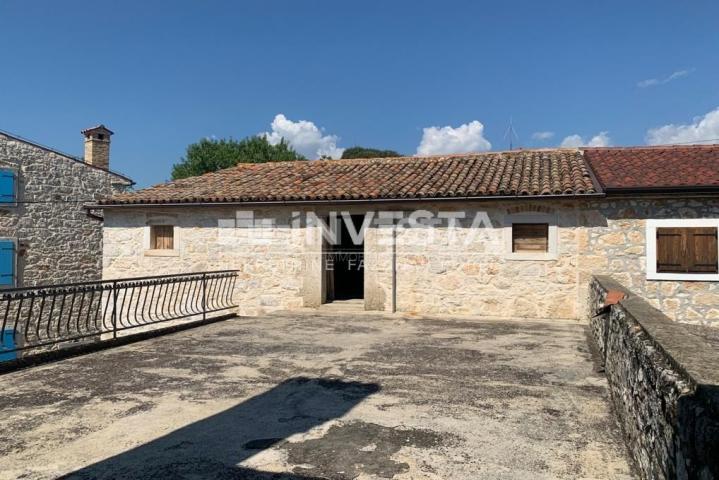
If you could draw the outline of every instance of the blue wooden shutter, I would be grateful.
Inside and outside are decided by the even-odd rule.
[[[0,169],[0,204],[7,203],[12,203],[16,202],[16,175],[14,171],[9,169]]]
[[[0,288],[7,287],[13,287],[15,282],[15,252],[16,254],[15,242],[11,240],[0,240]],[[16,347],[14,340],[14,333],[12,328],[4,330],[0,330],[0,362],[15,359],[17,356],[16,352],[8,352]]]
[[[7,329],[3,331],[0,329],[0,362],[5,361],[12,360],[17,358],[17,353],[8,351],[15,349],[16,345],[14,339],[14,333],[13,329]]]
[[[16,254],[15,243],[11,240],[0,240],[0,288],[5,287],[13,287],[15,282],[15,268],[16,260],[15,258]]]

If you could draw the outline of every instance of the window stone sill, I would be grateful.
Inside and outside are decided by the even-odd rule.
[[[179,257],[179,251],[177,250],[152,249],[144,251],[144,256],[149,257]]]
[[[503,256],[505,260],[516,261],[556,261],[558,258],[558,254],[554,253],[507,253]]]
[[[715,282],[719,281],[719,274],[709,273],[659,273],[653,272],[647,274],[646,278],[650,281],[686,281],[709,282]]]

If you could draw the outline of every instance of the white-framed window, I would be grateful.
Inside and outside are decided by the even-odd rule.
[[[0,289],[7,288],[13,288],[17,286],[17,240],[13,238],[0,238]]]
[[[166,257],[179,256],[180,248],[180,230],[177,224],[177,219],[172,216],[153,216],[148,218],[144,233],[144,256],[161,256]]]
[[[647,280],[699,281],[719,281],[719,246],[717,242],[717,236],[719,232],[719,219],[651,219],[646,221],[646,241],[647,245],[646,264]]]
[[[511,260],[556,260],[558,256],[558,234],[556,214],[540,212],[524,212],[506,215],[504,221],[504,258]]]

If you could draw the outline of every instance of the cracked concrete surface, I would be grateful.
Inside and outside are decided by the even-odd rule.
[[[477,479],[632,478],[619,431],[610,412],[606,380],[593,371],[583,323],[404,317],[374,314],[326,314],[304,311],[234,319],[1,376],[4,391],[0,397],[0,478],[168,479]]]

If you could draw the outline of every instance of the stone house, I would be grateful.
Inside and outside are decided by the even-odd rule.
[[[0,288],[5,288],[97,280],[101,278],[102,217],[86,209],[85,204],[96,202],[99,198],[124,191],[134,183],[129,178],[109,170],[110,136],[114,133],[102,125],[82,131],[85,141],[85,156],[84,160],[35,143],[12,134],[0,131]]]
[[[235,294],[241,313],[254,314],[271,309],[309,307],[349,299],[368,310],[543,318],[579,318],[584,316],[590,276],[608,273],[678,321],[719,325],[719,271],[717,266],[719,214],[719,146],[652,147],[522,150],[450,156],[249,164],[115,196],[100,202],[105,215],[103,267],[104,278],[235,268],[241,276]]]

